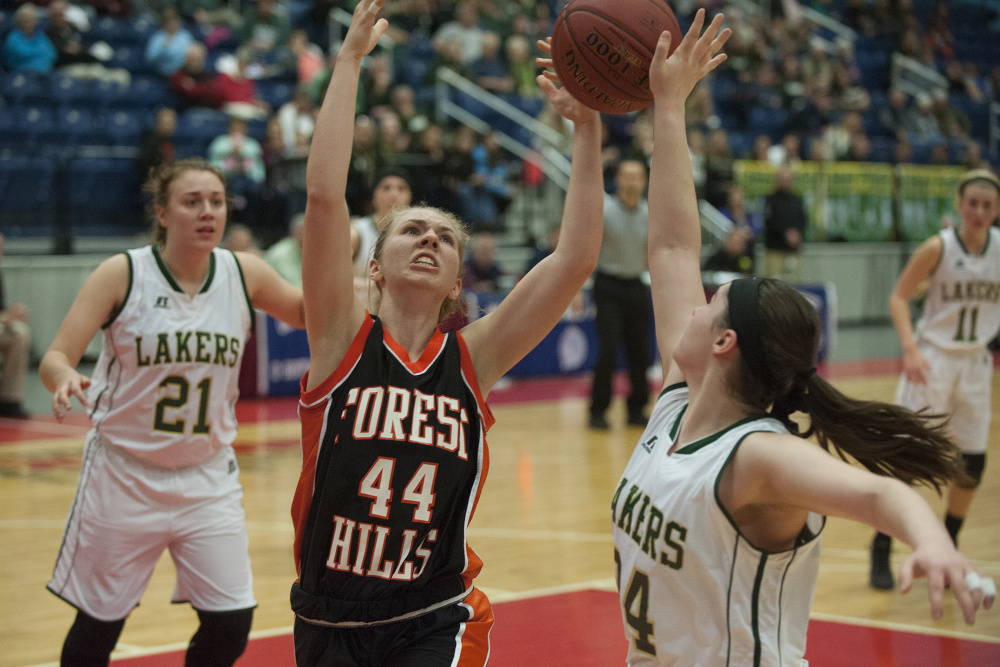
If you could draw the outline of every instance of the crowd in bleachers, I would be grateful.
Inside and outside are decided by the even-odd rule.
[[[264,246],[285,235],[287,221],[304,207],[304,168],[314,118],[328,82],[340,27],[328,20],[331,10],[352,11],[350,0],[90,0],[81,5],[62,0],[36,0],[34,4],[0,1],[0,39],[3,45],[0,120],[0,225],[14,234],[49,233],[61,220],[88,233],[120,233],[123,226],[141,227],[140,181],[149,168],[164,160],[203,155],[223,169],[234,198],[234,217],[258,233]],[[728,62],[693,92],[688,102],[690,152],[700,194],[717,207],[726,207],[736,158],[750,158],[778,164],[803,160],[842,160],[980,166],[988,157],[989,104],[1000,96],[1000,45],[996,2],[984,0],[835,0],[740,2],[681,0],[673,4],[684,30],[699,5],[724,10],[734,33],[727,46]],[[348,195],[353,214],[365,215],[375,174],[388,165],[410,169],[416,198],[458,212],[476,229],[499,229],[524,165],[489,136],[436,117],[434,79],[438,67],[449,68],[535,117],[547,116],[536,86],[535,39],[548,35],[564,0],[395,0],[386,5],[393,47],[376,51],[363,72]],[[626,116],[606,116],[606,174],[625,156],[648,158],[652,149],[649,110]],[[911,94],[890,81],[890,59],[897,51],[940,73],[948,85]],[[452,94],[465,109],[528,146],[534,142],[530,132],[465,95]],[[800,16],[807,6],[843,23],[858,36],[851,40]]]

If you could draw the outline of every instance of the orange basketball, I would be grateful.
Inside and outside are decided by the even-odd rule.
[[[660,34],[667,29],[672,34],[671,53],[682,39],[680,27],[672,10],[665,0],[570,0],[559,15],[554,25],[551,44],[551,55],[554,67],[564,87],[580,102],[600,112],[618,114],[636,111],[649,106],[654,100],[649,90],[648,71]]]

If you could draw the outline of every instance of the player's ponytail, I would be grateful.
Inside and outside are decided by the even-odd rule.
[[[820,336],[820,324],[817,312],[798,291],[784,282],[770,279],[741,279],[730,284],[728,310],[723,325],[736,330],[742,361],[731,379],[733,390],[744,403],[781,421],[793,432],[805,437],[814,436],[821,446],[845,460],[853,459],[874,473],[897,478],[907,483],[923,482],[938,490],[950,481],[964,479],[959,451],[947,435],[945,419],[941,415],[917,414],[894,404],[850,398],[818,376],[814,365]],[[799,422],[791,417],[795,412],[808,415],[808,428],[800,429]]]

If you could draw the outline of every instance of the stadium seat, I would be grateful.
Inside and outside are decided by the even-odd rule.
[[[75,234],[124,235],[132,234],[141,230],[142,222],[140,186],[134,162],[130,159],[76,157],[69,160],[68,177],[68,201],[71,223]]]
[[[14,156],[0,154],[0,226],[6,234],[40,236],[51,235],[54,229],[55,215],[59,197],[56,191],[58,163],[56,158],[24,155]]]
[[[57,72],[52,75],[48,92],[51,100],[59,106],[71,105],[73,106],[85,104],[93,81],[71,76]]]
[[[214,110],[197,108],[188,110],[179,116],[175,136],[175,140],[180,143],[203,143],[207,145],[214,138],[228,132],[229,118],[226,114]]]
[[[49,96],[49,75],[35,72],[23,72],[4,76],[0,85],[0,94],[7,105],[13,106],[25,103],[36,103],[45,99]]]

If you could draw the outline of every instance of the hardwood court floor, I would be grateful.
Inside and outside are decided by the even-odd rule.
[[[470,541],[486,564],[477,582],[497,604],[518,600],[519,614],[540,612],[524,625],[525,641],[543,639],[553,624],[540,596],[557,593],[614,589],[609,505],[614,486],[640,434],[638,430],[615,426],[607,433],[586,430],[585,378],[573,379],[522,383],[495,392],[489,399],[498,420],[489,437],[491,457],[489,478],[470,531]],[[61,643],[75,612],[45,589],[59,545],[65,516],[74,494],[86,421],[78,413],[64,425],[47,417],[26,421],[0,420],[0,598],[0,667],[46,664],[57,660]],[[284,634],[292,623],[287,596],[293,573],[289,503],[299,470],[298,429],[294,398],[240,402],[241,429],[237,444],[243,484],[258,607],[254,620],[254,637]],[[908,595],[870,590],[867,584],[869,529],[833,518],[828,524],[813,619],[920,633],[929,638],[963,638],[1000,645],[1000,607],[981,614],[974,628],[965,627],[955,604],[949,598],[942,621],[931,621],[925,586],[919,581]],[[142,603],[127,622],[116,656],[145,654],[158,647],[182,648],[195,629],[196,617],[187,605],[172,605],[173,569],[170,558],[162,557]],[[1000,581],[1000,457],[1000,426],[995,419],[989,457],[992,461],[961,536],[962,548],[991,576]],[[894,363],[834,364],[826,374],[849,395],[890,399],[896,379]],[[883,662],[877,640],[851,643],[852,665],[917,663]],[[826,656],[809,655],[813,665],[846,664],[836,641],[825,645]],[[614,425],[624,422],[624,407],[617,401],[609,417]],[[565,665],[598,664],[577,656],[567,655]],[[496,663],[514,665],[511,654],[504,656],[497,645]],[[600,631],[620,636],[621,625],[611,622]],[[994,414],[999,414],[1000,387],[994,387]],[[893,562],[898,567],[907,548],[899,546]],[[943,502],[928,493],[939,512]],[[941,664],[965,664],[942,658]]]

